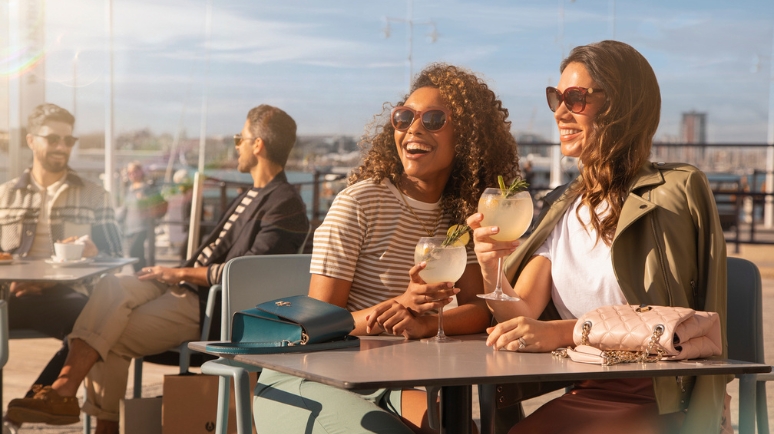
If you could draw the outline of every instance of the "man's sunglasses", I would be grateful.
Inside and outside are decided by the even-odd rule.
[[[239,147],[242,141],[245,140],[254,140],[257,138],[253,137],[244,137],[240,134],[236,134],[232,137],[234,138],[234,143],[236,147]]]
[[[73,147],[79,138],[70,135],[63,137],[57,134],[42,135],[34,134],[34,136],[43,138],[47,140],[49,147],[58,144],[62,140],[64,140],[64,144],[68,147]]]
[[[546,94],[548,105],[552,112],[555,112],[563,101],[569,111],[576,114],[581,112],[585,109],[586,103],[586,96],[594,93],[595,92],[604,92],[604,90],[600,89],[577,87],[568,87],[563,92],[554,87],[546,87]]]
[[[421,119],[422,125],[427,131],[434,132],[441,130],[449,121],[449,111],[439,108],[434,108],[423,111],[417,111],[409,107],[403,106],[397,106],[391,110],[391,125],[398,131],[407,131],[417,118]]]

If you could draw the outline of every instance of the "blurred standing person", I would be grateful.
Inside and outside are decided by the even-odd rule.
[[[54,104],[42,104],[34,109],[28,119],[26,142],[33,154],[33,164],[21,176],[0,185],[0,250],[24,258],[50,258],[53,253],[53,242],[88,235],[83,255],[89,257],[100,255],[118,257],[122,253],[120,233],[108,193],[100,186],[82,178],[67,165],[77,138],[72,135],[75,119],[68,111]],[[10,283],[9,329],[33,329],[54,338],[63,339],[70,333],[77,317],[87,302],[91,282],[82,282],[72,285],[65,285],[35,281]],[[57,377],[67,355],[67,348],[64,344],[34,384],[50,385]],[[18,427],[17,421],[5,421]]]
[[[191,213],[193,194],[193,183],[186,169],[179,169],[173,176],[173,182],[176,188],[175,195],[177,194],[180,213],[179,219],[182,221],[180,228],[182,235],[182,242],[179,248],[179,255],[181,260],[188,260],[188,239],[190,226],[189,224]]]
[[[154,231],[156,224],[156,220],[162,218],[167,212],[167,203],[153,183],[147,181],[143,167],[137,160],[127,165],[127,173],[129,184],[126,189],[123,207],[119,208],[118,219],[123,225],[125,241],[125,254],[130,257],[134,257],[140,260],[133,265],[135,273],[150,263],[146,251],[154,249],[156,245],[149,245],[148,241],[154,238],[148,236],[150,231]]]

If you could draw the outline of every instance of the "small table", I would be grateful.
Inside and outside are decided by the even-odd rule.
[[[62,283],[72,283],[90,277],[104,273],[111,270],[123,268],[124,266],[138,262],[138,258],[120,258],[96,257],[92,262],[69,265],[52,265],[40,259],[15,259],[13,263],[5,265],[0,265],[0,282],[44,281]]]
[[[459,343],[431,344],[394,337],[361,337],[361,348],[307,353],[295,353],[260,355],[219,355],[241,363],[271,369],[347,390],[388,387],[392,388],[426,386],[441,386],[441,420],[442,432],[468,434],[470,427],[472,400],[471,385],[488,384],[599,379],[731,374],[740,375],[771,372],[771,367],[767,365],[729,360],[695,360],[678,362],[636,363],[607,366],[584,364],[556,358],[546,352],[538,354],[495,351],[485,345],[486,335],[454,336],[463,340]],[[752,411],[745,414],[739,425],[741,434],[753,433],[754,427],[754,415]],[[206,342],[191,342],[188,347],[199,352],[206,352]],[[741,405],[750,406],[749,398],[742,397]],[[751,406],[755,407],[753,392]]]
[[[116,269],[120,269],[127,265],[137,263],[139,258],[127,258],[95,257],[93,261],[88,263],[68,265],[57,265],[49,264],[41,259],[14,259],[13,263],[0,265],[0,284],[4,283],[30,281],[40,281],[60,283],[71,283]],[[0,369],[0,402],[2,402],[2,386],[3,382],[2,369]],[[7,299],[7,291],[0,291],[0,296]]]

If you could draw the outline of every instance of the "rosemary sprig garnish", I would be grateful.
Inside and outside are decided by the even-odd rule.
[[[464,242],[461,242],[460,245],[466,245],[469,240],[468,232],[470,231],[470,227],[466,224],[452,225],[447,232],[447,236],[440,246],[445,247],[456,244],[462,237]]]
[[[522,190],[526,190],[529,185],[526,181],[518,177],[514,179],[510,186],[506,186],[504,179],[501,175],[498,175],[498,183],[503,197],[506,198]]]

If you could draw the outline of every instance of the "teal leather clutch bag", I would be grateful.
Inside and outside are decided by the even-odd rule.
[[[359,338],[348,335],[355,327],[353,315],[345,309],[307,296],[292,296],[259,304],[254,308],[234,313],[232,321],[232,337],[231,342],[210,343],[206,347],[208,351],[225,354],[262,354],[292,352],[307,352],[359,346]]]

